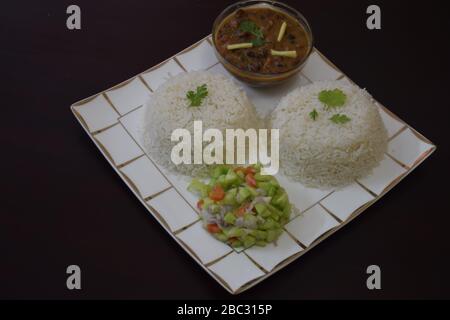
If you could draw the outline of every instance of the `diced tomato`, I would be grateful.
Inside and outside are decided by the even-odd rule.
[[[251,187],[256,188],[257,184],[256,185],[256,181],[253,174],[252,173],[248,173],[245,178],[247,184]]]
[[[215,223],[213,224],[208,224],[207,227],[208,232],[213,233],[220,233],[221,231],[220,227],[216,224]]]
[[[244,216],[244,215],[246,212],[250,204],[251,203],[246,203],[244,204],[236,210],[236,213],[235,211],[236,216],[240,217]]]
[[[235,214],[237,215],[235,216],[242,217],[245,213],[245,208],[243,207],[239,207],[241,208],[238,208]]]
[[[212,189],[209,194],[209,198],[210,198],[215,201],[219,201],[223,199],[225,196],[225,192],[223,189],[220,185],[215,185]]]
[[[201,210],[203,209],[204,201],[205,200],[201,199],[197,202],[197,207],[200,211]]]
[[[246,175],[251,173],[253,176],[256,172],[256,171],[252,166],[248,166],[247,169],[246,167],[244,172]]]

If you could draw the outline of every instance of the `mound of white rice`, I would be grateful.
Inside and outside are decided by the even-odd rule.
[[[207,173],[208,165],[188,164],[183,164],[175,166],[170,157],[172,149],[179,142],[171,142],[171,135],[174,129],[183,128],[189,130],[193,138],[193,121],[202,119],[204,131],[210,128],[220,129],[225,138],[225,129],[238,129],[258,128],[259,122],[254,107],[245,94],[232,80],[220,74],[199,71],[197,72],[184,73],[172,78],[156,90],[148,102],[144,119],[143,141],[145,149],[157,163],[172,171],[191,176],[203,176]],[[208,94],[200,107],[189,107],[189,101],[186,97],[186,93],[191,90],[195,92],[197,87],[203,84],[207,85]],[[194,159],[192,151],[192,163]]]
[[[387,146],[387,133],[376,106],[371,96],[365,91],[356,86],[337,81],[318,82],[296,89],[284,97],[269,118],[271,127],[280,129],[280,170],[289,177],[309,187],[315,187],[324,189],[346,185],[361,177],[369,174],[382,158]],[[346,101],[343,106],[327,109],[318,98],[318,94],[323,90],[334,90],[341,89],[346,94]],[[333,122],[329,119],[337,113],[344,114],[352,120],[340,125]],[[315,109],[318,114],[316,120],[311,119],[310,113]]]

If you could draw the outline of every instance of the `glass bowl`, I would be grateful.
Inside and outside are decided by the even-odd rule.
[[[247,0],[243,1],[240,1],[225,8],[216,19],[213,25],[212,36],[215,54],[226,70],[238,79],[252,86],[258,87],[275,85],[283,82],[294,76],[302,69],[312,50],[313,46],[313,37],[311,29],[306,19],[295,9],[283,3],[277,1],[259,0]],[[307,53],[304,58],[300,61],[296,67],[287,71],[280,73],[259,73],[240,69],[226,60],[221,54],[217,48],[216,42],[217,33],[224,21],[231,15],[240,9],[245,9],[251,7],[270,8],[276,11],[280,11],[296,20],[303,28],[309,40]]]

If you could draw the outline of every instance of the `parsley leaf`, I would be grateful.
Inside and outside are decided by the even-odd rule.
[[[345,115],[343,114],[335,114],[328,120],[330,120],[336,124],[344,124],[350,121],[351,119]]]
[[[239,28],[241,31],[249,33],[255,36],[256,37],[255,39],[251,41],[254,47],[255,46],[261,46],[265,44],[267,42],[264,40],[264,36],[262,31],[254,22],[247,20],[240,22]]]
[[[316,109],[313,109],[313,111],[309,113],[309,115],[311,118],[311,119],[315,121],[316,120],[318,116],[318,111],[317,113]]]
[[[195,92],[193,91],[188,91],[186,95],[187,99],[191,100],[190,101],[190,107],[197,107],[201,105],[203,101],[203,100],[208,94],[207,86],[208,85],[204,84],[202,85],[197,87]]]
[[[344,105],[346,101],[346,96],[344,92],[339,89],[336,89],[332,90],[324,90],[319,93],[318,98],[322,103],[324,103],[327,108],[326,109],[339,107]]]

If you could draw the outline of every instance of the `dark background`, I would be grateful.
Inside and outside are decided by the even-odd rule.
[[[1,113],[1,140],[0,298],[74,299],[79,298],[150,298],[202,298],[333,299],[364,298],[373,299],[450,298],[449,224],[450,218],[448,189],[449,179],[448,127],[449,123],[449,20],[444,1],[326,1],[312,0],[286,1],[304,14],[312,25],[317,47],[360,86],[365,87],[381,102],[438,146],[437,151],[406,179],[354,221],[303,257],[248,291],[236,297],[231,296],[173,241],[126,187],[81,128],[69,110],[70,104],[123,81],[176,53],[209,33],[214,19],[230,1],[207,0],[49,1],[19,1],[2,2],[0,9]],[[365,27],[367,5],[376,3],[382,8],[382,30],[370,31]],[[66,28],[66,8],[70,3],[81,6],[82,30],[72,32]],[[382,291],[369,291],[366,287],[366,266],[378,264],[382,271]],[[66,266],[78,264],[82,271],[82,291],[66,290]]]

